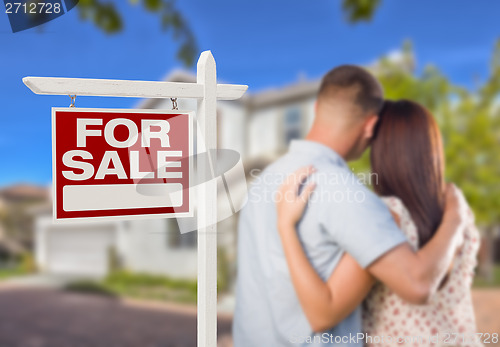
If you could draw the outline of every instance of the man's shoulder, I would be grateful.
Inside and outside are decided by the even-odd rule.
[[[280,181],[276,179],[278,179],[281,177],[285,177],[289,174],[293,172],[296,168],[300,167],[300,160],[294,161],[292,157],[289,153],[287,153],[277,159],[261,170],[257,169],[250,170],[250,174],[252,181],[251,185],[256,186],[260,186],[279,185]],[[274,178],[271,180],[267,178]]]
[[[325,189],[331,189],[336,190],[349,188],[362,189],[368,189],[366,185],[370,183],[370,173],[355,173],[347,167],[343,165],[336,165],[329,162],[319,162],[314,165],[316,170],[312,177],[318,187]]]

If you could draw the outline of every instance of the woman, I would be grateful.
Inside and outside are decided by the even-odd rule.
[[[332,275],[333,279],[325,283],[317,274],[308,261],[296,232],[295,225],[300,219],[309,197],[313,192],[314,184],[310,183],[304,187],[301,194],[297,195],[300,183],[283,184],[281,194],[288,197],[291,192],[295,199],[282,199],[277,203],[278,213],[278,226],[293,283],[303,309],[314,330],[322,330],[339,322],[366,297],[363,307],[363,331],[373,339],[366,339],[369,346],[411,345],[420,346],[483,346],[476,338],[476,329],[470,291],[479,243],[479,236],[470,211],[470,225],[465,233],[463,247],[456,255],[452,265],[438,292],[424,305],[413,305],[404,301],[381,283],[376,283],[370,274],[359,266],[349,254],[344,254]],[[371,151],[371,163],[376,182],[372,182],[375,191],[387,205],[411,246],[416,250],[430,240],[443,218],[445,193],[443,148],[439,129],[432,115],[423,107],[411,101],[401,100],[395,102],[387,101],[381,113]],[[374,337],[391,336],[393,341],[380,341]],[[325,305],[325,297],[334,304]],[[313,170],[301,169],[309,175]],[[345,289],[348,280],[350,289]]]

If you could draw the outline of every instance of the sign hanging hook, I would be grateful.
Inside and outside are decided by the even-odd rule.
[[[75,107],[75,105],[76,95],[67,95],[70,97],[71,101],[71,103],[69,107]]]
[[[178,110],[177,98],[170,98],[172,103],[172,110]]]

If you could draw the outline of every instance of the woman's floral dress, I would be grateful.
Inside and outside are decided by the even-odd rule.
[[[366,336],[367,345],[375,347],[400,346],[413,346],[417,347],[434,346],[483,346],[476,335],[475,319],[470,290],[473,278],[479,244],[479,234],[473,223],[473,215],[469,211],[471,222],[464,235],[464,245],[455,258],[452,269],[443,287],[431,298],[429,303],[425,305],[414,305],[406,302],[381,283],[376,284],[364,302],[363,325]],[[418,249],[418,236],[417,229],[408,211],[403,204],[401,200],[395,197],[385,197],[384,201],[393,212],[399,216],[401,229],[406,235],[411,246],[416,250]]]

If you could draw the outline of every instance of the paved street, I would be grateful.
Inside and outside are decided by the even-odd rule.
[[[49,289],[4,289],[0,290],[0,347],[171,347],[196,346],[196,315],[195,310],[169,309],[122,303],[118,300],[91,295],[70,293]],[[226,341],[230,331],[231,321],[227,319],[219,319],[219,334],[221,341]]]
[[[153,303],[131,302],[85,294],[70,293],[51,289],[17,288],[4,288],[0,288],[0,347],[171,347],[196,346],[196,312],[194,307],[183,307]],[[474,290],[473,294],[479,331],[486,333],[500,333],[500,289]],[[219,347],[231,347],[230,329],[231,323],[230,317],[219,317]],[[500,346],[500,344],[488,344],[484,346]]]

